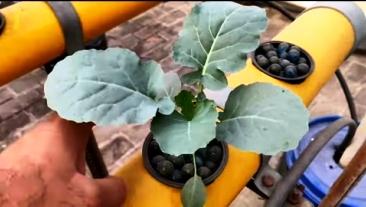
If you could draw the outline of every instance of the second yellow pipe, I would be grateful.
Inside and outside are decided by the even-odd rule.
[[[0,35],[0,86],[9,82],[41,66],[62,54],[65,49],[65,44],[63,34],[59,23],[53,12],[46,2],[20,2],[0,10],[5,17],[6,23],[4,30]],[[83,1],[72,3],[80,18],[84,35],[85,42],[91,40],[125,21],[130,19],[160,3],[153,1],[110,1],[91,2]]]

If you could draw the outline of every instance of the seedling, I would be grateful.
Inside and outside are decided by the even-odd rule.
[[[287,90],[268,83],[256,83],[238,86],[232,90],[221,112],[218,112],[216,103],[206,97],[204,90],[220,90],[228,86],[226,74],[233,73],[245,68],[247,54],[258,48],[260,35],[266,29],[267,21],[265,10],[251,6],[244,6],[231,2],[204,2],[195,6],[186,18],[181,32],[173,48],[173,57],[176,63],[187,67],[192,70],[180,78],[175,72],[164,73],[159,64],[154,61],[143,61],[133,52],[127,49],[111,48],[104,50],[81,50],[57,63],[45,82],[45,94],[49,107],[57,112],[62,118],[78,122],[93,122],[97,125],[143,124],[152,119],[151,131],[162,152],[174,156],[192,154],[193,165],[185,164],[181,169],[191,176],[182,189],[182,202],[184,206],[203,206],[206,199],[206,189],[201,177],[209,174],[215,163],[198,163],[193,154],[199,149],[204,148],[214,139],[222,140],[242,150],[271,155],[295,148],[299,140],[307,131],[309,114],[299,97]],[[153,162],[161,173],[179,180],[182,175],[173,169],[173,163],[182,162],[176,157],[153,157]],[[218,161],[221,155],[218,148],[213,147],[204,152]],[[191,91],[181,89],[182,82],[195,88]],[[268,44],[268,56],[275,55],[272,46]],[[268,57],[261,63],[269,64]],[[297,55],[289,50],[290,56]]]

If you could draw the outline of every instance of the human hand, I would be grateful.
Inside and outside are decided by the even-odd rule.
[[[92,124],[77,124],[73,122],[64,120],[55,115],[49,119],[39,124],[28,132],[16,142],[7,148],[4,152],[0,154],[0,206],[3,207],[64,207],[68,206],[83,207],[120,207],[126,196],[126,189],[124,183],[121,178],[117,178],[111,177],[103,179],[93,179],[85,176],[85,150],[88,139],[91,134]]]

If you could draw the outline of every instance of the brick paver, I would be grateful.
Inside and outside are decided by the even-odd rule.
[[[182,27],[184,17],[196,2],[166,2],[113,29],[106,33],[109,47],[123,47],[133,50],[144,59],[153,59],[160,62],[164,71],[174,70],[180,74],[184,73],[184,68],[173,63],[171,56],[171,48]],[[42,70],[38,69],[0,88],[0,150],[15,140],[25,131],[43,117],[51,112],[43,98],[42,87],[47,74]],[[94,130],[109,170],[113,172],[119,166],[134,152],[140,149],[142,143],[149,131],[149,123],[141,126],[132,125],[120,127],[96,127]],[[350,85],[352,93],[355,98],[359,116],[362,117],[366,111],[366,68],[363,64],[366,60],[366,54],[358,53],[350,56],[341,69]],[[348,116],[348,108],[336,78],[332,78],[320,92],[309,107],[312,115],[338,114]],[[269,25],[261,40],[265,41],[269,40],[288,24],[288,20],[273,9],[267,9],[267,14],[269,18]],[[261,202],[254,196],[249,196],[255,199],[245,200],[251,193],[245,189],[233,206],[258,206]]]

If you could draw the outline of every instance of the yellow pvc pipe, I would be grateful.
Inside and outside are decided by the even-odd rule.
[[[268,82],[288,89],[295,93],[302,98],[305,105],[309,105],[320,90],[331,78],[334,74],[336,70],[343,62],[350,52],[355,41],[355,36],[352,25],[344,15],[334,9],[326,8],[314,8],[304,13],[277,35],[273,40],[286,41],[299,46],[308,52],[312,57],[315,63],[315,68],[312,74],[301,84],[291,84],[278,80],[267,75],[260,71],[252,64],[252,60],[248,59],[246,68],[240,72],[228,76],[229,85],[232,89],[241,84],[249,84],[255,82]]]
[[[49,6],[44,2],[20,2],[0,10],[4,15],[6,19],[6,25],[4,30],[0,37],[0,86],[9,82],[44,64],[62,54],[65,49],[64,40],[61,28],[54,14]],[[93,1],[87,2],[85,1],[81,2],[72,2],[72,3],[80,17],[83,29],[85,41],[91,40],[123,22],[132,18],[158,4],[160,2],[152,1],[126,1],[122,2],[114,1],[109,2],[105,1]]]
[[[126,207],[176,207],[181,206],[180,194],[181,189],[173,188],[161,183],[151,176],[145,169],[143,163],[143,161],[140,150],[131,157],[126,164],[115,173],[116,176],[120,176],[125,180],[127,187],[127,199],[124,205]],[[229,145],[229,158],[227,164],[219,177],[211,184],[207,186],[207,198],[206,207],[221,207],[228,206],[232,201],[240,192],[244,186],[248,183],[259,167],[260,163],[260,156],[254,153],[244,152],[239,150]]]

